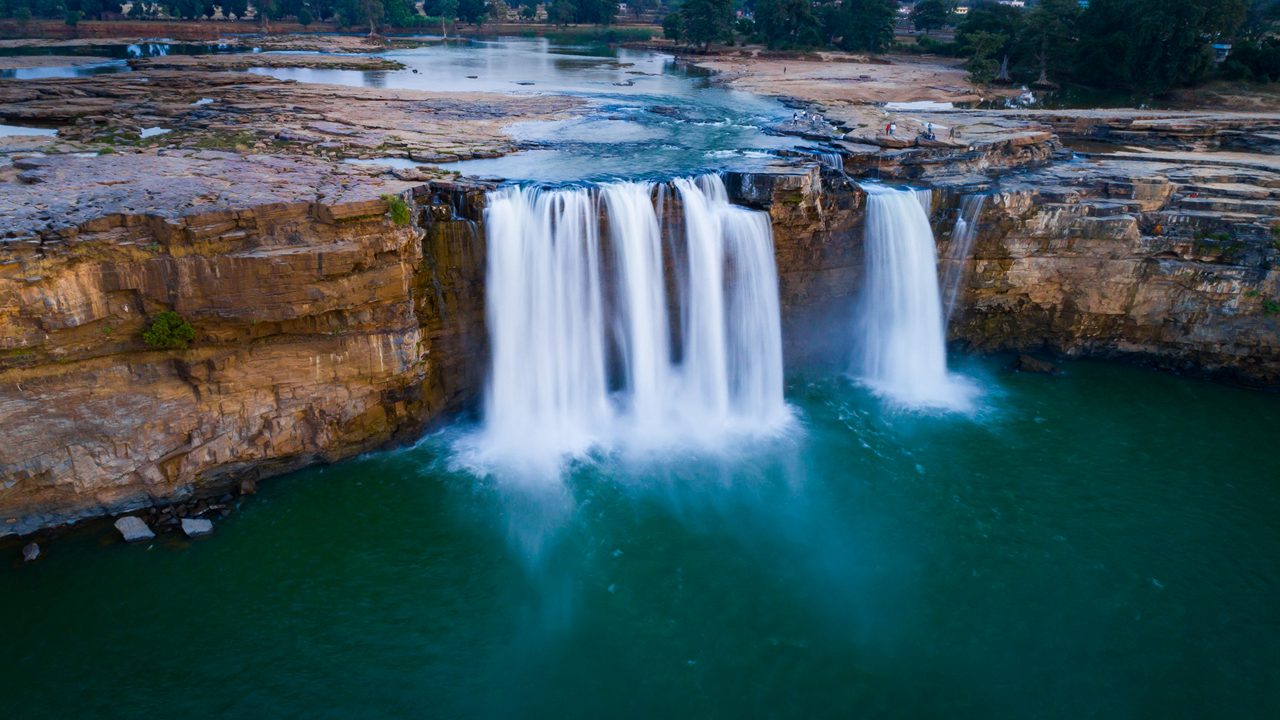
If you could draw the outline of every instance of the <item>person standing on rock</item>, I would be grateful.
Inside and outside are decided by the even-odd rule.
[[[888,130],[888,134],[892,137],[895,136],[896,130],[896,122],[890,122]]]

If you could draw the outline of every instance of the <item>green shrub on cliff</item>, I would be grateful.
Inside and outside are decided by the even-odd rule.
[[[150,324],[143,334],[143,340],[150,347],[157,349],[185,349],[195,337],[195,331],[191,324],[175,312],[166,310],[155,315]]]
[[[410,223],[411,215],[410,208],[403,198],[395,195],[386,194],[381,197],[387,203],[392,221],[399,226],[405,226]]]

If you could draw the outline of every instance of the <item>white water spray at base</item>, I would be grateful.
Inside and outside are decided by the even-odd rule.
[[[862,188],[868,193],[864,240],[865,254],[865,274],[857,324],[858,345],[851,372],[874,391],[893,403],[912,408],[969,409],[974,390],[970,384],[948,372],[942,302],[939,289],[936,246],[926,211],[927,198],[915,191],[868,184]]]

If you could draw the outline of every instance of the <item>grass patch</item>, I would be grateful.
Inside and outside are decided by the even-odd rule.
[[[405,200],[397,195],[386,194],[381,197],[387,204],[392,221],[398,226],[406,226],[410,223],[411,217],[411,212],[409,207]]]
[[[195,331],[191,324],[175,312],[166,310],[159,313],[153,318],[149,326],[143,333],[143,340],[149,347],[157,349],[184,349],[195,339]]]
[[[1264,314],[1271,316],[1280,315],[1280,302],[1270,299],[1264,299],[1262,302],[1262,309]]]

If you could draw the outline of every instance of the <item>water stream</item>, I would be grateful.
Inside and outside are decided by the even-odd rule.
[[[491,193],[486,211],[488,246],[487,306],[493,360],[480,457],[548,476],[557,474],[564,459],[599,449],[692,443],[715,446],[728,435],[776,432],[789,418],[783,396],[780,314],[771,230],[766,214],[733,206],[718,175],[675,180],[676,211],[659,220],[659,186],[643,182],[612,182],[589,188],[506,187]]]
[[[951,235],[949,248],[944,264],[941,284],[944,307],[944,329],[948,326],[953,315],[967,276],[968,260],[973,250],[973,246],[978,234],[980,217],[988,196],[980,194],[971,194],[963,197],[959,211]]]
[[[865,183],[867,205],[864,235],[865,271],[856,326],[857,345],[852,372],[875,391],[896,404],[918,408],[961,410],[968,409],[974,391],[971,384],[948,371],[943,308],[939,287],[936,245],[927,213],[931,195],[925,192]]]

